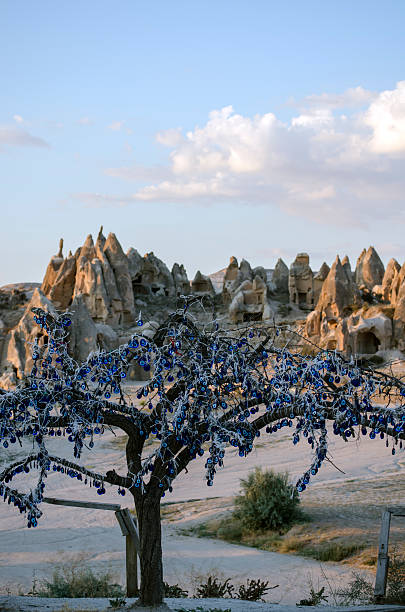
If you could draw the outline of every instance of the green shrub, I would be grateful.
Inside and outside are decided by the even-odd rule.
[[[289,527],[296,520],[301,518],[302,514],[299,510],[299,494],[295,487],[288,483],[288,473],[276,473],[272,470],[266,472],[257,467],[254,472],[250,473],[247,478],[241,480],[242,495],[236,496],[234,516],[240,520],[247,529],[259,530],[268,529],[282,531]]]
[[[96,597],[105,597],[118,598],[124,596],[124,592],[121,586],[113,581],[111,574],[108,572],[96,574],[89,568],[68,567],[64,566],[57,569],[53,572],[51,581],[44,580],[36,594],[40,597],[67,598]]]
[[[232,598],[232,594],[234,589],[233,585],[229,584],[231,578],[227,578],[224,582],[221,582],[219,578],[211,575],[209,575],[206,582],[199,585],[196,590],[196,598]]]
[[[167,584],[169,583],[164,582],[164,593],[165,597],[178,598],[184,598],[188,597],[188,591],[187,591],[183,589],[178,584],[172,585]]]
[[[295,605],[300,606],[316,606],[321,605],[323,600],[327,602],[328,598],[329,597],[324,595],[325,587],[322,587],[319,591],[315,591],[313,586],[310,587],[310,595],[308,599],[303,599]]]
[[[399,556],[395,547],[390,558],[387,581],[386,597],[379,603],[405,605],[405,558]],[[362,604],[370,604],[374,603],[374,585],[365,578],[356,572],[352,572],[353,578],[346,588],[338,589],[337,594],[341,599],[341,605]]]
[[[126,601],[125,597],[115,597],[117,598],[111,599],[109,600],[110,606],[113,609],[117,609],[126,606]]]
[[[232,517],[229,519],[223,519],[220,523],[215,536],[226,541],[240,542],[243,534],[243,523],[238,519]]]
[[[394,548],[390,559],[387,582],[387,594],[384,603],[403,605],[405,605],[405,558],[398,555],[396,549]]]
[[[374,585],[363,576],[357,572],[353,571],[352,574],[353,578],[345,588],[341,588],[336,591],[336,595],[340,598],[340,605],[346,606],[354,604],[370,604],[374,602]]]
[[[352,556],[362,550],[362,546],[357,544],[349,545],[345,545],[338,543],[329,543],[319,548],[306,548],[304,542],[301,550],[297,551],[304,556],[312,557],[322,562],[329,561],[339,562],[347,558]]]
[[[236,594],[235,598],[242,600],[249,601],[264,601],[263,596],[270,590],[278,587],[278,585],[272,587],[268,587],[269,581],[262,581],[259,579],[248,579],[246,585],[241,584]]]

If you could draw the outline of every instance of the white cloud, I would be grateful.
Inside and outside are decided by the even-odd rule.
[[[126,121],[113,121],[108,127],[108,129],[110,129],[114,131],[120,131],[123,126],[125,122]]]
[[[378,97],[370,106],[365,116],[365,122],[373,131],[373,136],[371,142],[371,147],[374,152],[379,153],[401,153],[405,152],[405,81],[402,81],[397,84],[397,88],[392,91],[383,91]]]
[[[43,139],[32,135],[30,133],[23,129],[12,126],[0,126],[0,148],[2,145],[17,146],[22,146],[48,148],[51,146]]]
[[[16,123],[20,124],[24,123],[24,121],[23,117],[17,114],[16,114],[12,116],[14,117],[13,118]]]
[[[92,120],[88,117],[82,117],[76,122],[79,124],[84,126],[91,125],[93,124],[93,120]]]
[[[183,136],[181,132],[181,128],[174,128],[170,129],[161,131],[156,134],[156,141],[165,146],[172,147],[178,146],[184,140]]]
[[[348,89],[344,92],[340,94],[332,93],[313,94],[305,97],[303,100],[299,101],[291,100],[288,104],[295,106],[307,108],[312,107],[328,108],[332,109],[360,107],[369,103],[377,97],[378,93],[363,88],[359,86],[357,87]]]
[[[292,119],[291,124],[294,127],[312,127],[316,128],[320,126],[325,126],[333,124],[334,118],[330,109],[326,108],[322,108],[314,110],[307,110],[302,114]]]
[[[158,141],[170,149],[168,167],[146,169],[139,166],[109,169],[107,174],[129,180],[142,180],[149,183],[127,197],[126,201],[149,201],[201,203],[228,201],[253,205],[274,205],[292,215],[299,215],[321,222],[366,226],[370,218],[405,220],[404,194],[405,190],[405,174],[403,170],[405,151],[405,82],[399,82],[395,89],[376,94],[357,87],[337,95],[309,96],[308,105],[288,121],[281,121],[271,112],[250,117],[235,113],[231,106],[211,112],[205,125],[185,133],[179,129],[167,130],[157,135]],[[368,104],[366,108],[347,111],[350,99],[352,106]],[[345,107],[345,114],[335,111],[338,106]],[[111,196],[98,196],[111,202]]]

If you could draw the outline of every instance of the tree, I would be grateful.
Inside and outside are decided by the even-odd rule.
[[[285,342],[286,331],[272,325],[221,329],[217,321],[201,325],[192,313],[192,298],[187,298],[183,308],[172,313],[151,339],[136,333],[128,343],[114,350],[91,353],[83,363],[77,363],[68,353],[70,319],[67,313],[54,317],[40,309],[33,309],[36,322],[49,337],[46,345],[33,344],[34,367],[27,380],[14,390],[0,393],[0,435],[4,447],[26,438],[32,438],[36,451],[9,466],[0,475],[0,495],[27,516],[28,527],[35,527],[42,513],[40,509],[48,472],[54,470],[94,485],[99,495],[105,493],[105,483],[117,486],[119,493],[130,492],[133,496],[140,532],[141,604],[156,605],[163,601],[163,581],[160,512],[160,499],[172,488],[173,480],[197,457],[207,454],[205,465],[207,486],[211,486],[229,448],[237,449],[241,458],[251,451],[256,437],[295,425],[293,444],[305,437],[313,450],[313,461],[297,483],[298,492],[304,490],[327,457],[328,420],[332,421],[333,432],[346,440],[356,436],[356,428],[373,438],[391,436],[393,454],[405,436],[405,386],[395,377],[358,366],[352,359],[350,363],[336,352],[320,351],[313,356],[304,356]],[[128,473],[121,476],[112,469],[103,474],[97,474],[66,458],[50,455],[45,442],[64,428],[73,447],[74,458],[79,461],[83,446],[93,447],[95,435],[107,427],[121,428],[127,435],[126,453]],[[138,392],[139,406],[131,402],[122,384],[130,366],[135,363],[152,372],[151,380]],[[37,486],[27,494],[10,484],[12,479],[32,467],[38,470]],[[144,445],[149,436],[159,441],[157,447],[148,454]]]

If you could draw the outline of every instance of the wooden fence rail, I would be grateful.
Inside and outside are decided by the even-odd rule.
[[[138,564],[137,557],[139,556],[140,544],[137,522],[132,516],[128,508],[123,508],[118,504],[112,504],[100,502],[87,502],[81,501],[60,499],[48,497],[44,497],[43,501],[48,504],[75,507],[79,507],[96,509],[114,511],[123,536],[126,536],[126,589],[128,597],[134,597],[138,595]]]

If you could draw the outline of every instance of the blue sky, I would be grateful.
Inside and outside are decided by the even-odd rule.
[[[75,250],[90,232],[96,235],[100,225],[117,235],[125,250],[133,245],[142,254],[152,250],[168,264],[184,263],[190,277],[199,269],[207,274],[225,266],[231,255],[247,258],[252,264],[272,267],[280,255],[289,265],[298,251],[308,251],[315,270],[325,258],[330,264],[337,253],[349,255],[353,263],[363,247],[374,244],[385,262],[394,255],[402,264],[405,258],[404,228],[405,86],[404,2],[363,0],[266,2],[195,1],[41,2],[2,0],[0,27],[0,155],[1,255],[0,284],[41,280],[47,263],[62,235],[67,249]]]

